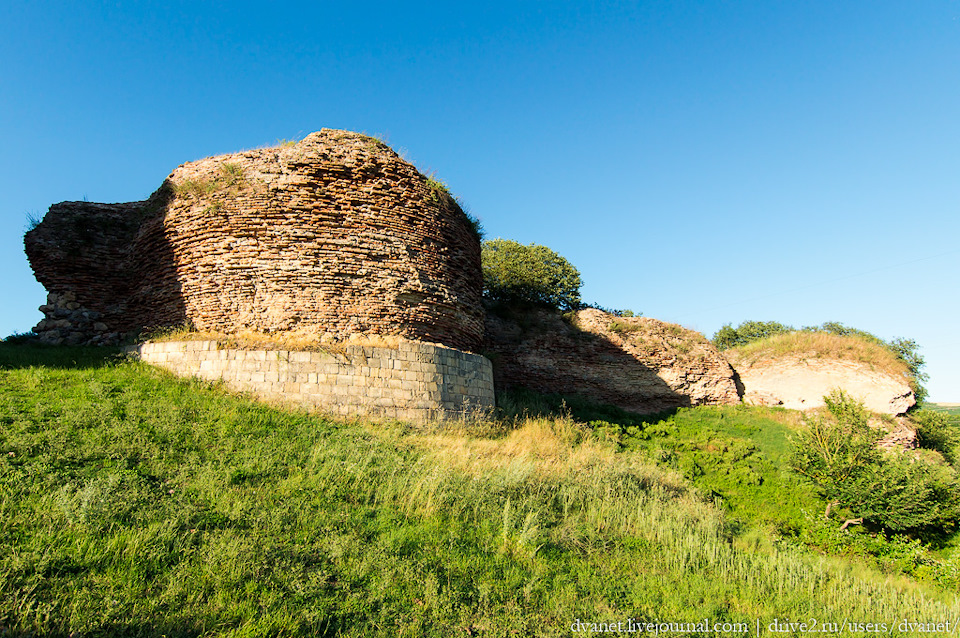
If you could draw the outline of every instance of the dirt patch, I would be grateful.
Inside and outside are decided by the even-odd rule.
[[[784,355],[777,357],[767,357],[752,361],[739,357],[734,350],[725,353],[744,386],[744,402],[762,405],[780,405],[790,409],[807,410],[824,406],[823,397],[837,387],[864,402],[869,410],[880,413],[896,415],[904,413],[917,402],[907,381],[864,362],[827,358],[811,355]]]

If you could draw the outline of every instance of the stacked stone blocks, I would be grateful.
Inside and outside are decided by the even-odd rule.
[[[247,350],[221,347],[216,341],[147,342],[137,347],[141,359],[182,376],[197,376],[210,381],[221,380],[232,390],[250,392],[262,398],[309,406],[337,415],[353,415],[418,421],[454,419],[486,412],[494,407],[493,373],[490,361],[482,356],[427,343],[402,342],[397,349],[348,345],[333,351]]]

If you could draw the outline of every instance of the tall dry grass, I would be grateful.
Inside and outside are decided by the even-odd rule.
[[[280,332],[266,333],[249,330],[241,330],[235,333],[200,330],[186,326],[163,329],[147,335],[148,340],[158,342],[204,340],[217,341],[222,347],[249,350],[255,349],[272,350],[311,351],[330,351],[339,352],[346,346],[377,347],[391,349],[397,349],[404,338],[395,335],[353,334],[342,337],[333,335],[318,329],[304,329]]]
[[[798,331],[774,336],[724,351],[728,359],[739,364],[748,366],[768,358],[792,356],[804,359],[834,359],[860,362],[868,365],[877,370],[896,376],[909,376],[909,369],[907,364],[888,349],[876,343],[854,336],[839,336],[827,333]]]

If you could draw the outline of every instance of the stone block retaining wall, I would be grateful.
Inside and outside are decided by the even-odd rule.
[[[137,347],[142,360],[171,371],[180,376],[195,376],[208,380],[223,380],[230,389],[251,392],[260,397],[313,407],[338,415],[357,415],[418,421],[450,419],[494,408],[493,374],[490,361],[482,356],[440,346],[416,342],[402,342],[397,349],[379,347],[347,346],[335,351],[244,350],[221,347],[216,341],[176,341],[172,342],[149,342]]]

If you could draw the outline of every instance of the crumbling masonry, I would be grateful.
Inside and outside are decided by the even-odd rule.
[[[279,388],[293,388],[293,398],[342,413],[442,417],[493,405],[492,375],[488,360],[465,353],[479,349],[483,335],[482,283],[479,236],[473,223],[442,185],[426,177],[379,140],[364,135],[325,129],[294,144],[209,158],[179,166],[146,201],[120,204],[65,202],[52,206],[43,221],[25,235],[25,249],[37,278],[49,292],[43,319],[33,330],[51,344],[113,344],[145,330],[188,325],[198,330],[233,336],[244,331],[302,337],[319,343],[336,344],[367,336],[399,338],[401,344],[436,344],[436,348],[377,350],[374,367],[365,348],[344,347],[337,362],[324,362],[321,373],[307,367],[320,364],[285,351],[284,367],[275,370],[232,351],[204,348],[222,359],[180,356],[175,366],[164,348],[140,348],[145,358],[184,374],[215,371],[228,382],[275,399]]]
[[[189,323],[201,330],[231,333],[246,329],[262,333],[298,331],[342,339],[353,334],[393,335],[472,351],[479,347],[482,336],[480,245],[471,222],[446,190],[423,175],[381,142],[361,134],[323,129],[294,145],[235,153],[180,165],[147,201],[121,204],[66,202],[52,206],[42,222],[25,236],[26,251],[37,278],[50,292],[44,319],[35,329],[47,343],[114,343],[124,334],[144,329]]]

